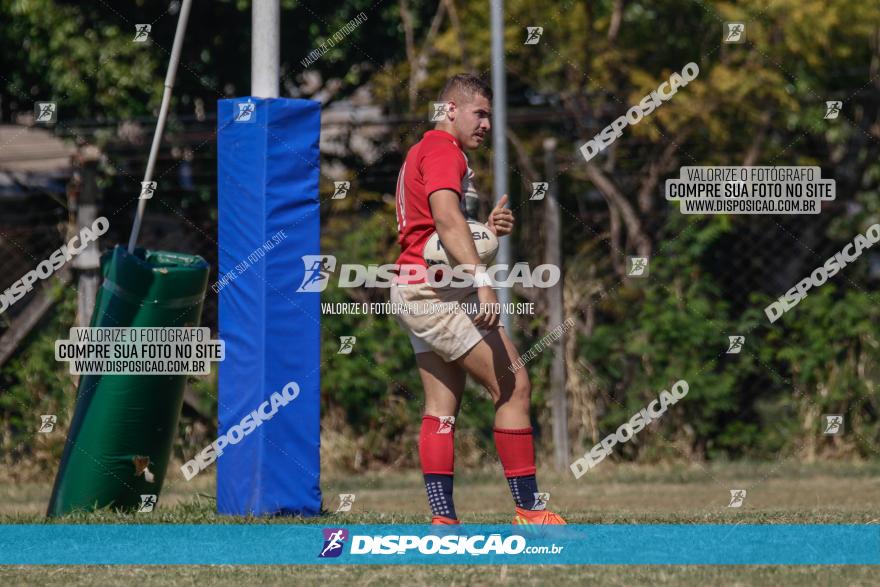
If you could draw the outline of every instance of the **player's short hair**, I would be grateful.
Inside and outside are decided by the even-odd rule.
[[[492,88],[479,77],[473,74],[465,73],[459,73],[449,79],[440,93],[438,101],[443,102],[450,100],[457,96],[464,102],[458,106],[470,103],[476,95],[482,95],[491,103],[493,96]]]

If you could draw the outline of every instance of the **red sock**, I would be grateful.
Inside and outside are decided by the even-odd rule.
[[[423,474],[454,475],[454,417],[440,417],[425,415],[422,421],[419,444],[419,453]]]
[[[536,470],[532,427],[521,429],[494,429],[494,437],[497,450],[506,478],[535,475]]]

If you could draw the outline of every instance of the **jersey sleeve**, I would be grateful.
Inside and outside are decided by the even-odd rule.
[[[423,175],[425,186],[425,192],[429,198],[433,192],[442,189],[448,189],[458,193],[460,200],[462,196],[462,180],[468,169],[464,156],[460,149],[450,142],[438,142],[422,150],[420,168]]]

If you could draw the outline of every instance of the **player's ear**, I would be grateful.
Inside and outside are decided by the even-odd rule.
[[[450,122],[454,120],[457,109],[457,105],[453,100],[449,100],[446,107],[447,117]]]

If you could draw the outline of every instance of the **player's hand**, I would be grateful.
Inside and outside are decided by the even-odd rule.
[[[480,306],[480,311],[474,320],[475,325],[480,328],[487,329],[493,328],[498,324],[500,311],[500,306],[495,292],[490,285],[477,288],[477,295]]]
[[[511,210],[505,208],[508,202],[508,195],[504,194],[490,214],[486,224],[490,231],[498,237],[505,236],[512,232],[514,224],[514,216]]]

